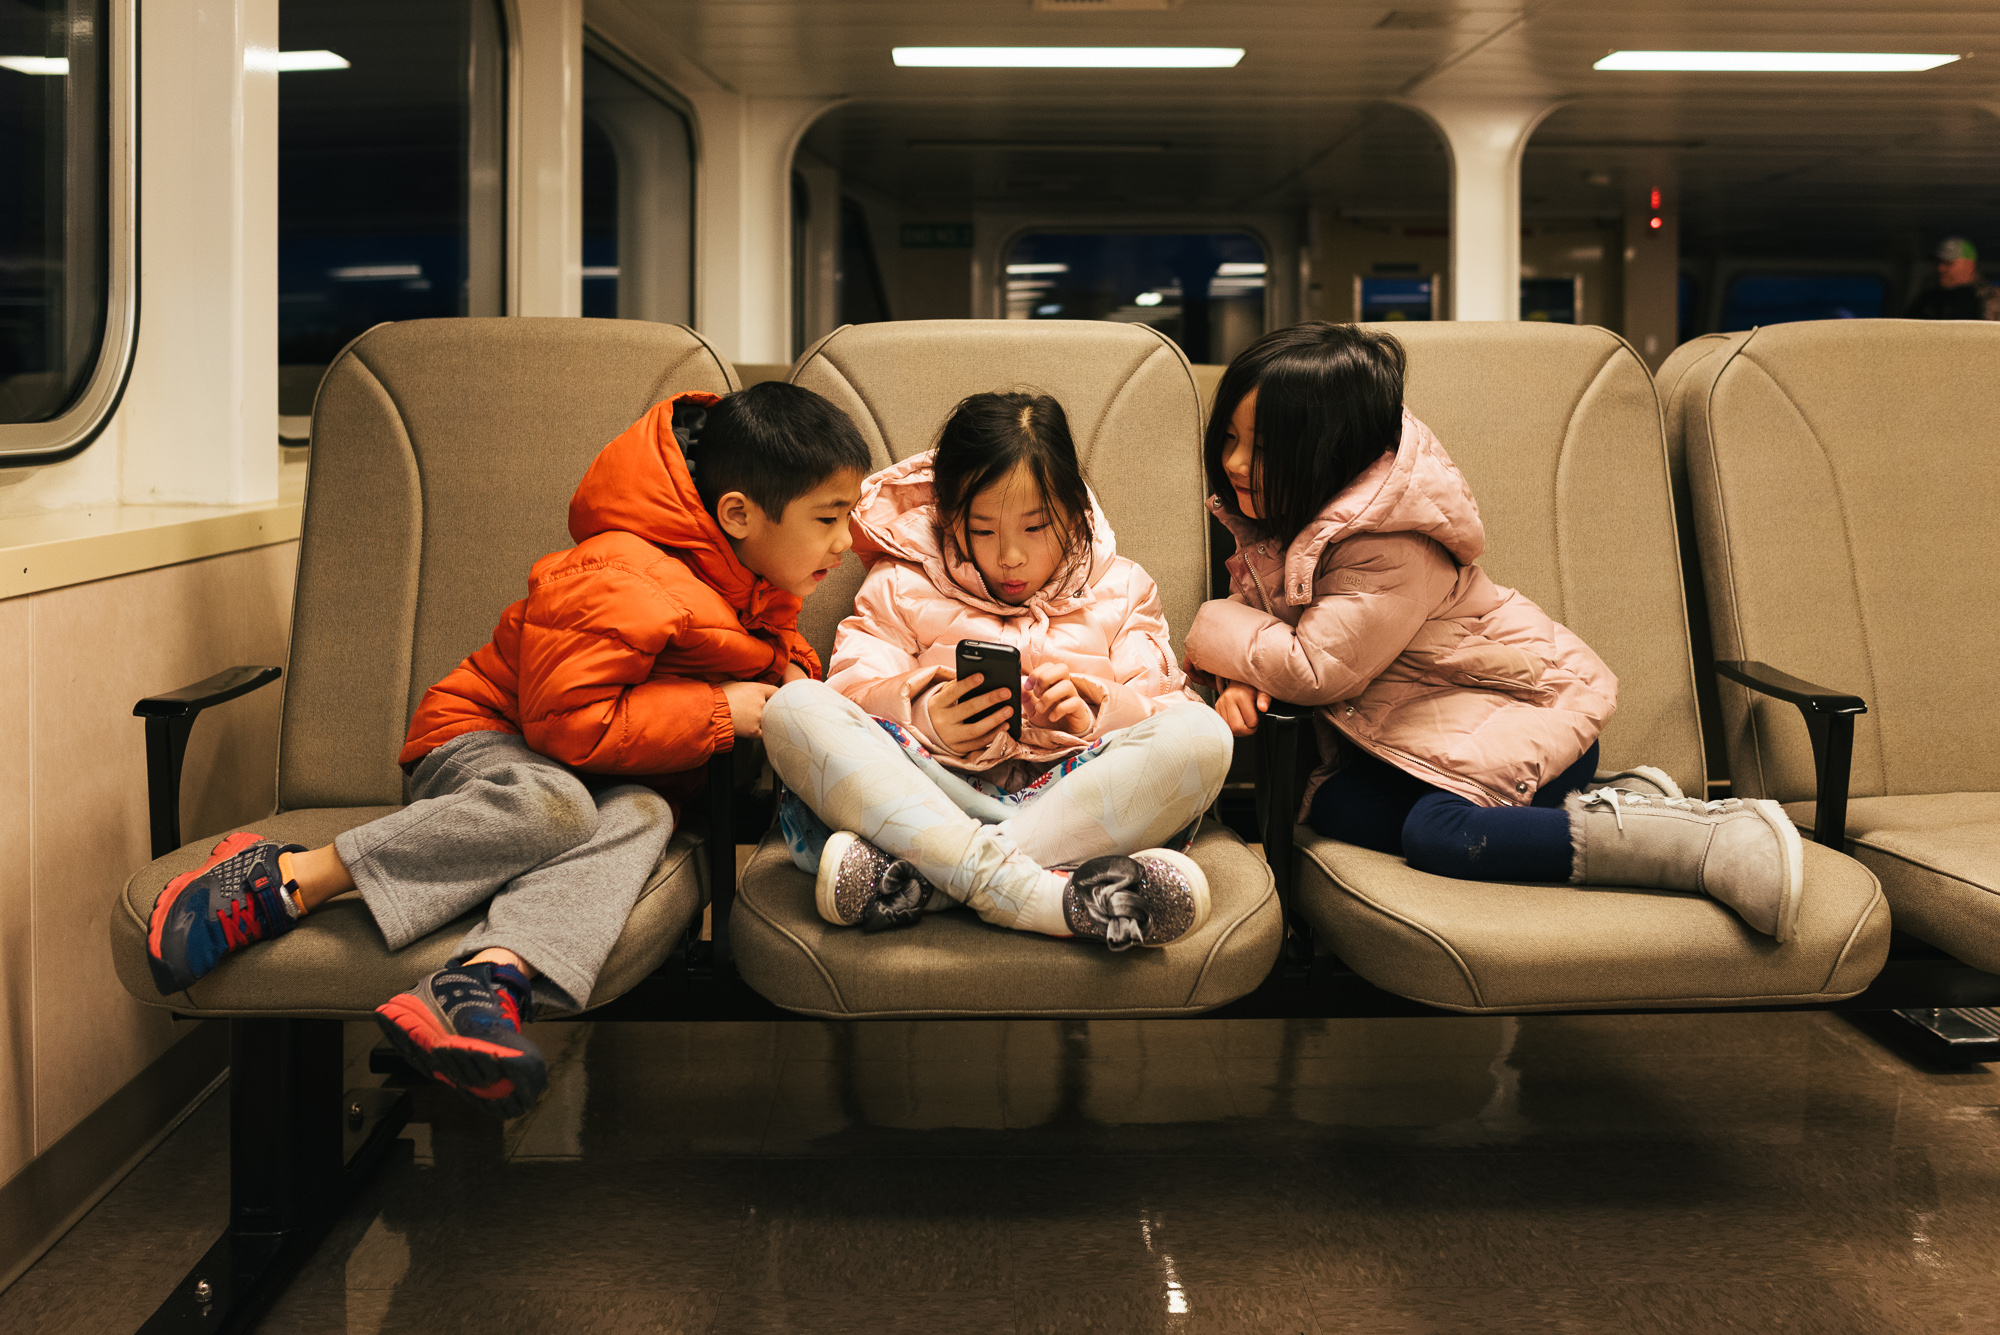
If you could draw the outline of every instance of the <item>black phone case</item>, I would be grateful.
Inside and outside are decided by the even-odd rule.
[[[1022,707],[1020,681],[1021,677],[1019,651],[1014,646],[981,641],[961,641],[957,649],[955,667],[960,680],[977,673],[985,677],[979,691],[984,692],[995,688],[993,665],[995,660],[1011,667],[1011,674],[1004,671],[1010,691],[1010,700],[993,706],[966,720],[972,722],[984,719],[996,709],[1011,706],[1012,713],[1008,721],[1008,731],[1011,738],[1018,742],[1021,736]],[[968,658],[967,649],[973,650],[978,657]]]

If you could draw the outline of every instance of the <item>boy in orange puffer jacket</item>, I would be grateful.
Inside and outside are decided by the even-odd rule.
[[[838,408],[803,388],[769,382],[727,397],[691,392],[660,403],[598,454],[571,501],[568,529],[578,545],[535,562],[527,596],[504,611],[492,639],[428,691],[413,716],[400,761],[409,777],[411,804],[310,851],[241,832],[219,842],[202,868],[174,879],[159,895],[150,922],[149,961],[162,994],[185,989],[235,951],[285,932],[331,896],[358,889],[391,948],[397,950],[484,903],[485,920],[462,942],[452,964],[378,1008],[379,1025],[412,1064],[502,1118],[527,1112],[546,1085],[546,1062],[520,1028],[539,1005],[580,1010],[674,828],[668,797],[684,795],[712,755],[760,732],[764,702],[779,685],[820,674],[818,659],[796,630],[801,603],[850,548],[849,521],[870,458],[858,431]]]

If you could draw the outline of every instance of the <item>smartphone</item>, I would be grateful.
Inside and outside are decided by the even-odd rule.
[[[1018,649],[1009,645],[967,639],[957,644],[955,668],[959,681],[978,674],[984,681],[972,694],[984,694],[1004,685],[1009,691],[1009,698],[982,711],[966,720],[969,724],[984,719],[998,709],[1011,707],[1012,713],[1007,722],[1009,737],[1018,742],[1021,736],[1021,663]]]

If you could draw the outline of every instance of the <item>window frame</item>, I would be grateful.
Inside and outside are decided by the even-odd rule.
[[[103,0],[111,39],[104,44],[106,90],[104,232],[106,239],[105,320],[96,361],[76,400],[62,413],[46,422],[0,423],[0,469],[45,466],[75,457],[102,435],[118,408],[132,370],[139,321],[138,152],[137,0]]]
[[[701,326],[702,285],[700,264],[702,243],[701,225],[703,150],[702,124],[694,102],[672,85],[662,75],[610,37],[585,22],[582,51],[596,57],[683,118],[688,136],[689,168],[688,253],[689,295],[689,322],[685,327],[698,330]],[[582,76],[581,61],[578,67],[579,86]]]

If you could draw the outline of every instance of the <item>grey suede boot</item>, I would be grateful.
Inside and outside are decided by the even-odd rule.
[[[1646,795],[1655,795],[1673,799],[1681,799],[1686,795],[1666,772],[1656,767],[1643,765],[1617,771],[1598,771],[1583,791],[1589,792],[1602,788],[1618,788]]]
[[[1572,883],[1661,888],[1705,893],[1730,907],[1752,927],[1783,944],[1794,934],[1801,896],[1803,852],[1799,833],[1779,805],[1773,801],[1731,799],[1712,802],[1655,797],[1628,790],[1604,788],[1572,793],[1565,801],[1573,839]]]

